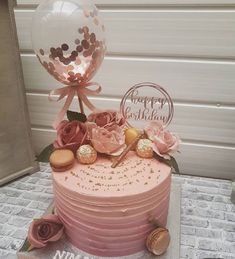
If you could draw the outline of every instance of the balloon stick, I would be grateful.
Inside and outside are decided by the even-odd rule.
[[[85,114],[84,111],[83,103],[80,97],[78,97],[79,102],[80,112],[83,114]]]

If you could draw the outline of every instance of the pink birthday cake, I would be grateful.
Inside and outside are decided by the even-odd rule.
[[[52,90],[49,94],[49,101],[60,101],[65,98],[64,104],[55,119],[53,126],[57,134],[56,139],[39,154],[37,160],[43,162],[51,162],[55,207],[55,213],[33,221],[30,225],[26,247],[27,251],[38,248],[42,248],[58,240],[66,234],[68,240],[75,246],[84,251],[97,256],[123,256],[136,253],[146,248],[155,255],[162,255],[166,250],[170,241],[170,234],[166,228],[171,186],[171,168],[178,172],[178,167],[172,153],[179,150],[179,138],[166,129],[172,119],[174,110],[172,101],[167,91],[157,84],[147,82],[135,85],[128,90],[121,101],[119,110],[101,110],[93,104],[89,97],[98,95],[101,91],[99,83],[91,81],[103,61],[106,50],[105,27],[96,6],[89,0],[41,1],[35,13],[32,28],[32,40],[34,51],[42,66],[58,81],[64,85],[62,88]],[[75,96],[79,104],[79,112],[69,110]],[[112,93],[119,97],[119,91]]]
[[[140,158],[133,152],[129,152],[123,161],[116,168],[112,168],[110,159],[103,157],[99,157],[95,163],[91,165],[82,165],[76,162],[72,168],[62,173],[53,172],[53,180],[56,212],[63,223],[65,227],[66,234],[73,245],[91,254],[102,256],[119,256],[133,254],[145,249],[146,238],[155,227],[148,219],[155,218],[160,226],[166,226],[167,220],[171,181],[171,168],[153,158],[149,159]]]

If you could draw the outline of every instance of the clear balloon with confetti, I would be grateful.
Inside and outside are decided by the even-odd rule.
[[[90,109],[94,108],[86,97],[87,94],[97,94],[100,90],[100,86],[94,91],[87,88],[93,84],[88,82],[92,79],[103,61],[106,50],[105,35],[105,28],[97,8],[91,0],[44,0],[39,5],[33,17],[32,30],[32,40],[33,48],[42,66],[58,81],[68,86],[59,91],[55,91],[51,94],[59,94],[61,99],[67,95],[67,102],[64,112],[68,107],[76,92],[78,96]]]

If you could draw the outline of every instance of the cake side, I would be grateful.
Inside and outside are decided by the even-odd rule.
[[[90,167],[75,163],[72,169],[62,173],[53,173],[53,180],[55,199],[56,212],[65,226],[67,236],[72,243],[79,248],[89,253],[101,256],[117,256],[126,255],[140,251],[144,249],[146,236],[156,227],[148,221],[150,217],[155,218],[159,225],[165,227],[167,220],[171,180],[171,168],[161,163],[154,159],[142,159],[136,156],[134,152],[130,152],[124,161],[115,169],[111,168],[109,159],[100,159]],[[96,181],[93,185],[89,182],[93,178],[100,182],[96,191],[93,187],[97,183]],[[85,173],[86,177],[82,177]],[[114,187],[114,183],[118,185]]]

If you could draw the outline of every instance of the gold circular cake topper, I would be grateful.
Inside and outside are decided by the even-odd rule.
[[[120,106],[120,110],[123,116],[126,118],[127,124],[130,127],[142,128],[144,122],[157,121],[161,122],[164,127],[167,127],[170,123],[173,117],[174,111],[173,103],[171,97],[164,88],[154,83],[146,82],[137,84],[132,87],[127,91],[122,99]]]

